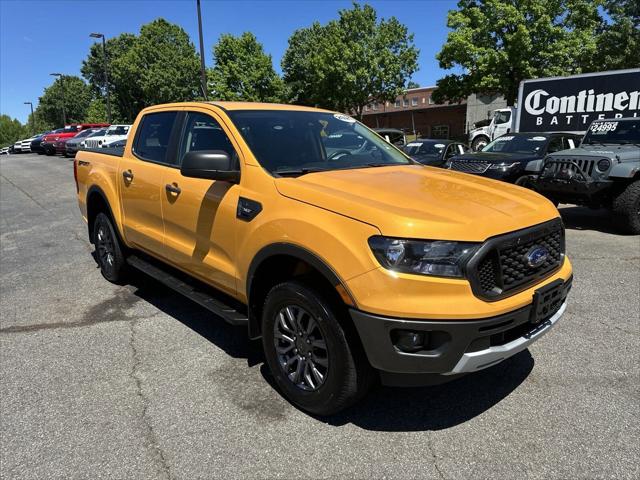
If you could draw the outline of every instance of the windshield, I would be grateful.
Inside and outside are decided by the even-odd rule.
[[[414,163],[378,135],[347,115],[324,112],[307,111],[246,110],[229,112],[229,115],[263,168],[275,175],[296,175],[318,171],[393,165],[405,165]]]
[[[106,130],[105,128],[94,131],[88,135],[88,138],[99,136],[103,136],[105,134]]]
[[[77,134],[74,138],[81,138],[86,137],[92,134],[96,130],[89,129],[85,129]]]
[[[583,144],[640,144],[640,119],[635,120],[615,121],[600,121],[592,123],[583,140]]]
[[[412,142],[407,144],[402,150],[409,155],[440,155],[447,145],[441,142],[434,141],[432,142]]]
[[[544,136],[533,134],[529,135],[506,135],[498,138],[482,149],[483,152],[511,153],[528,154],[537,154],[542,153],[547,142],[548,138]]]
[[[127,135],[129,128],[129,126],[113,126],[108,128],[105,134],[105,136]]]

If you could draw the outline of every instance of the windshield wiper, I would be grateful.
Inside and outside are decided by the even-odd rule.
[[[280,176],[297,176],[304,175],[310,173],[314,173],[318,172],[327,171],[327,169],[320,168],[314,167],[308,167],[310,168],[305,168],[285,170],[277,170],[272,172]]]

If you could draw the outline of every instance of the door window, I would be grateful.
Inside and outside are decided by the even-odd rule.
[[[167,154],[172,130],[178,113],[174,111],[167,112],[149,113],[143,117],[138,128],[138,132],[134,148],[134,154],[143,160],[159,163],[167,163]]]
[[[454,144],[450,144],[447,148],[445,155],[445,159],[448,159],[454,156],[458,153],[456,150],[456,145]]]
[[[230,140],[218,122],[210,116],[203,113],[195,112],[189,112],[187,116],[178,154],[180,165],[185,154],[192,151],[210,151],[214,150],[226,152],[234,162],[237,162],[238,156]]]
[[[495,124],[503,124],[509,122],[509,121],[511,117],[511,112],[509,111],[500,111],[495,113]]]

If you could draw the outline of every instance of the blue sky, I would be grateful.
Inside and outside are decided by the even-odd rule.
[[[43,90],[53,79],[48,73],[56,72],[79,75],[82,60],[86,57],[93,39],[88,34],[96,30],[110,38],[124,32],[138,33],[140,26],[160,16],[179,25],[187,31],[198,49],[196,0],[54,0],[46,1],[24,0],[0,0],[0,112],[26,122],[29,110],[23,101],[33,101],[35,106]],[[352,1],[332,0],[202,0],[203,32],[207,67],[212,65],[211,47],[222,33],[240,34],[245,31],[253,32],[272,56],[276,70],[280,73],[280,60],[287,46],[287,40],[294,30],[308,26],[315,20],[324,23],[336,17],[339,9],[350,7]],[[445,40],[447,35],[446,12],[456,6],[454,0],[374,0],[368,2],[376,9],[380,17],[396,16],[415,36],[415,44],[420,49],[419,70],[412,78],[422,86],[433,85],[444,73],[438,67],[435,55]]]

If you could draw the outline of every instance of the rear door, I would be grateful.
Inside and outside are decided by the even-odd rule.
[[[119,171],[116,173],[120,188],[124,222],[123,226],[126,239],[137,247],[157,256],[162,256],[164,231],[162,215],[162,199],[165,192],[162,182],[164,171],[174,162],[176,129],[179,111],[155,111],[145,114],[140,120],[130,153],[125,151],[125,156],[121,159]]]
[[[174,167],[165,169],[161,195],[165,234],[165,255],[170,262],[193,275],[231,293],[236,292],[235,237],[236,215],[239,197],[239,186],[228,182],[185,177],[181,175],[179,167],[186,152],[202,150],[224,150],[240,164],[237,148],[222,119],[210,110],[193,107],[185,112],[184,123],[179,136],[176,161]]]

